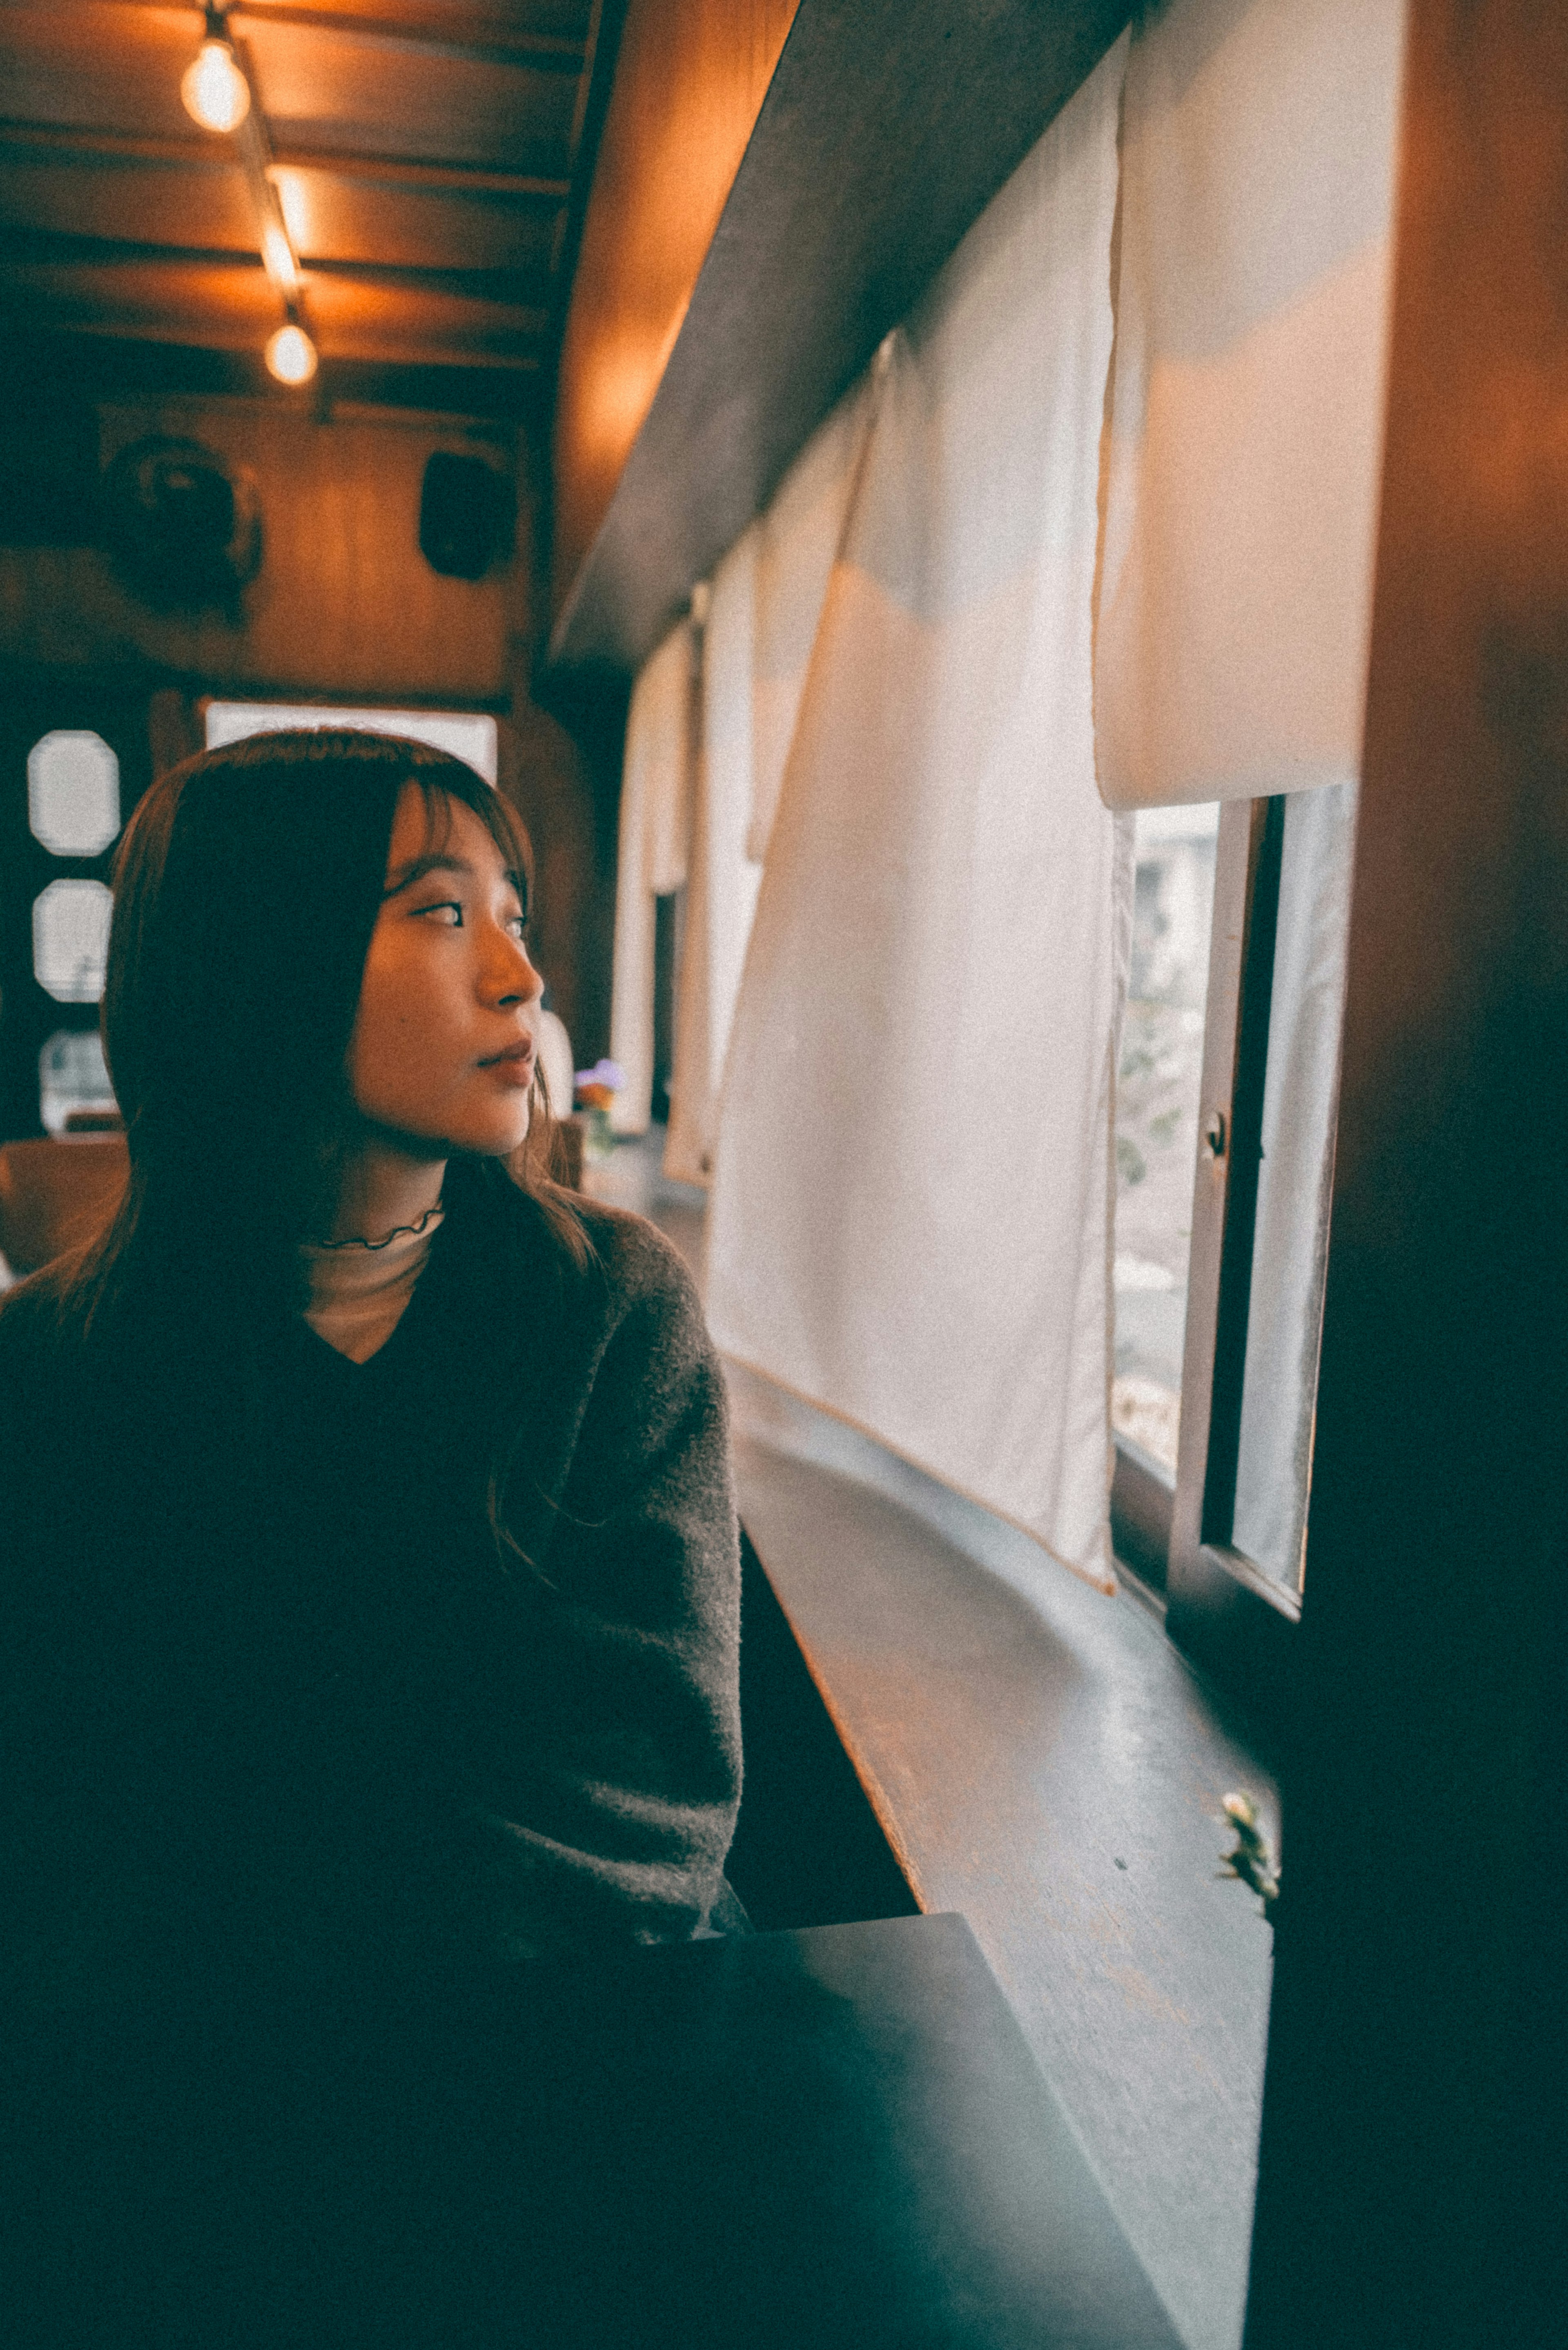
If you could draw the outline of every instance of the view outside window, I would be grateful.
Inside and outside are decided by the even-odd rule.
[[[34,967],[37,983],[60,1003],[99,1003],[103,991],[112,901],[109,889],[99,881],[72,878],[51,881],[35,901],[33,910]]]
[[[27,761],[29,824],[32,832],[45,848],[60,857],[96,857],[116,838],[120,827],[119,761],[113,750],[96,733],[83,730],[56,730],[45,735],[33,747]]]
[[[1114,1276],[1116,1320],[1112,1415],[1115,1432],[1136,1444],[1175,1476],[1219,807],[1211,804],[1139,811],[1136,817],[1136,883],[1128,995],[1123,1030],[1116,1118],[1116,1197]]]
[[[115,1112],[116,1104],[105,1061],[99,1032],[93,1030],[57,1031],[47,1040],[40,1055],[40,1118],[47,1132],[54,1136],[66,1132],[71,1118],[102,1119]]]
[[[404,736],[430,743],[464,761],[493,785],[497,782],[498,760],[497,723],[493,717],[477,713],[223,702],[213,701],[205,705],[205,746],[211,750],[257,733],[291,729],[329,726]]]

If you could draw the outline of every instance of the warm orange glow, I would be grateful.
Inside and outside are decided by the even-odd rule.
[[[650,409],[795,13],[796,0],[630,0],[599,151],[561,356],[556,422],[555,595],[561,603],[606,515],[626,459]]]
[[[616,344],[596,355],[597,363],[581,398],[579,423],[581,452],[589,464],[619,468],[652,402],[687,307],[684,301],[662,332],[640,338],[624,333]]]
[[[281,293],[288,295],[297,291],[300,280],[298,267],[287,235],[279,222],[267,220],[263,223],[261,231],[263,257],[269,277]]]
[[[251,97],[248,84],[225,40],[211,39],[204,43],[196,59],[181,80],[182,98],[189,113],[202,128],[221,134],[234,131],[250,111]]]
[[[311,224],[309,194],[304,175],[287,169],[275,169],[270,175],[278,198],[284,221],[296,254],[315,250]]]
[[[317,356],[314,344],[301,328],[291,322],[277,330],[267,342],[265,355],[268,369],[277,380],[287,385],[297,386],[309,381],[317,370]]]

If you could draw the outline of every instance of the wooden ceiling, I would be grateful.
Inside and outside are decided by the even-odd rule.
[[[524,413],[553,364],[618,8],[601,0],[247,0],[229,14],[230,32],[245,55],[267,127],[284,207],[304,269],[307,322],[321,351],[323,389],[410,404]],[[87,374],[151,380],[263,381],[260,350],[283,314],[258,253],[258,224],[234,140],[202,131],[183,109],[179,83],[204,37],[201,8],[147,0],[9,0],[0,11],[0,312],[14,363],[21,338],[76,356]]]

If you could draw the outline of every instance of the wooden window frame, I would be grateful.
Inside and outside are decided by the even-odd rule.
[[[1279,1723],[1289,1705],[1293,1638],[1301,1612],[1300,1595],[1267,1575],[1231,1541],[1239,1446],[1286,799],[1277,796],[1224,805],[1218,834],[1176,1477],[1124,1436],[1116,1439],[1111,1511],[1116,1555],[1147,1586],[1163,1594],[1168,1631],[1199,1667],[1269,1720]]]

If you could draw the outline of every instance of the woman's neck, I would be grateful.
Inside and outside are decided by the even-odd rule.
[[[329,1240],[336,1242],[351,1239],[376,1241],[397,1230],[416,1224],[441,1199],[446,1161],[412,1156],[392,1145],[369,1140],[355,1146],[344,1164]]]

